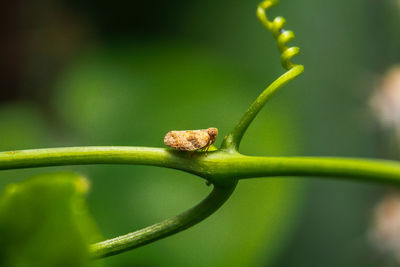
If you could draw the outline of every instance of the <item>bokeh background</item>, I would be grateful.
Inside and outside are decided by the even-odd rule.
[[[254,12],[259,1],[181,1],[106,1],[17,0],[1,2],[0,7],[0,150],[62,146],[94,145],[163,146],[163,135],[171,129],[193,129],[218,127],[221,135],[227,134],[257,95],[283,71],[276,46],[270,33],[259,25]],[[272,16],[283,15],[288,21],[286,28],[294,31],[297,37],[293,43],[301,48],[301,54],[292,60],[305,65],[305,73],[288,85],[262,111],[245,136],[242,145],[242,153],[254,155],[290,156],[295,155],[400,158],[396,129],[400,130],[399,105],[384,102],[394,97],[380,97],[386,73],[400,62],[400,2],[392,0],[284,1],[271,11]],[[398,263],[400,232],[391,234],[397,247],[385,246],[385,238],[371,238],[371,232],[376,232],[376,207],[393,188],[385,186],[327,179],[291,178],[269,178],[242,181],[233,196],[217,213],[198,225],[174,236],[126,253],[102,260],[105,266],[394,266]],[[92,187],[88,197],[89,208],[103,235],[109,237],[124,234],[176,214],[200,201],[210,190],[201,179],[185,173],[161,168],[137,166],[78,166],[72,167],[6,171],[0,173],[0,189],[10,182],[24,180],[33,174],[52,172],[56,170],[73,170],[89,177]],[[385,113],[390,119],[382,119],[382,109],[391,105],[396,108]]]

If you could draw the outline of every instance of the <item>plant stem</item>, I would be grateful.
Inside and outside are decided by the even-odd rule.
[[[229,156],[229,160],[225,159],[217,159],[209,164],[210,170],[219,182],[223,182],[225,178],[229,181],[232,176],[241,179],[261,177],[282,176],[330,177],[348,180],[349,179],[362,182],[371,182],[395,184],[400,185],[400,162],[396,161],[370,159],[348,158],[310,157],[259,157],[245,156],[238,154],[237,155]]]
[[[37,167],[73,165],[102,164],[126,164],[149,165],[177,169],[201,176],[216,184],[229,184],[238,179],[257,177],[286,176],[307,176],[349,178],[361,181],[373,181],[385,183],[398,183],[400,179],[400,162],[395,161],[368,159],[315,157],[259,157],[247,156],[236,153],[232,154],[222,151],[209,152],[207,159],[202,153],[192,156],[188,153],[160,148],[138,147],[126,147],[104,146],[102,147],[75,147],[40,149],[0,152],[0,170]]]
[[[251,105],[241,119],[229,135],[226,136],[221,146],[222,150],[233,152],[238,151],[241,140],[245,132],[251,123],[262,108],[271,98],[274,94],[286,84],[295,78],[304,71],[304,67],[301,65],[297,65],[282,75],[267,87],[257,98]]]
[[[195,224],[203,220],[213,213],[230,197],[236,186],[237,182],[235,181],[227,186],[215,186],[210,194],[204,200],[194,207],[172,218],[167,219],[161,222],[131,233],[125,235],[110,239],[91,245],[90,251],[93,258],[100,258],[117,254],[158,240],[186,229]]]
[[[139,147],[115,146],[87,146],[83,147],[72,147],[50,148],[22,150],[0,152],[0,170],[7,169],[12,169],[36,167],[74,165],[97,164],[133,164],[159,166],[182,169],[188,171],[192,169],[195,161],[191,160],[190,153],[180,153],[179,151],[161,148]]]

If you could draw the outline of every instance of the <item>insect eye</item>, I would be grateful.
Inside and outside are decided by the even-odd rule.
[[[217,136],[218,132],[217,128],[209,128],[208,131],[209,135],[212,136]]]

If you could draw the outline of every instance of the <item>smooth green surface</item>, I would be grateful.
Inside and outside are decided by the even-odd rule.
[[[21,150],[4,152],[0,152],[0,169],[11,169],[52,166],[98,164],[130,164],[159,166],[181,170],[200,176],[216,184],[228,184],[239,179],[248,178],[278,176],[312,176],[345,177],[363,181],[371,181],[397,184],[400,180],[400,163],[396,161],[370,159],[346,158],[302,157],[261,157],[247,156],[237,153],[230,153],[221,151],[209,153],[206,158],[201,151],[192,156],[188,153],[159,148],[131,147],[104,147],[77,147]]]
[[[0,200],[0,265],[10,267],[39,266],[88,266],[89,262],[88,244],[101,238],[85,204],[84,198],[89,187],[88,180],[82,176],[72,173],[63,172],[35,176],[23,182],[8,184]]]
[[[249,108],[230,134],[226,136],[223,143],[221,147],[222,150],[227,150],[231,152],[238,151],[240,143],[246,130],[262,108],[274,94],[286,84],[295,78],[304,71],[304,67],[300,65],[297,65],[281,76],[265,89]]]

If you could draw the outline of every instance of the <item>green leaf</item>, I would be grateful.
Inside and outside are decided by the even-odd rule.
[[[39,175],[20,183],[8,184],[0,200],[0,265],[12,267],[21,266],[85,266],[89,263],[88,250],[88,244],[101,239],[93,220],[90,216],[86,207],[84,197],[89,187],[88,179],[76,174],[65,172]]]

